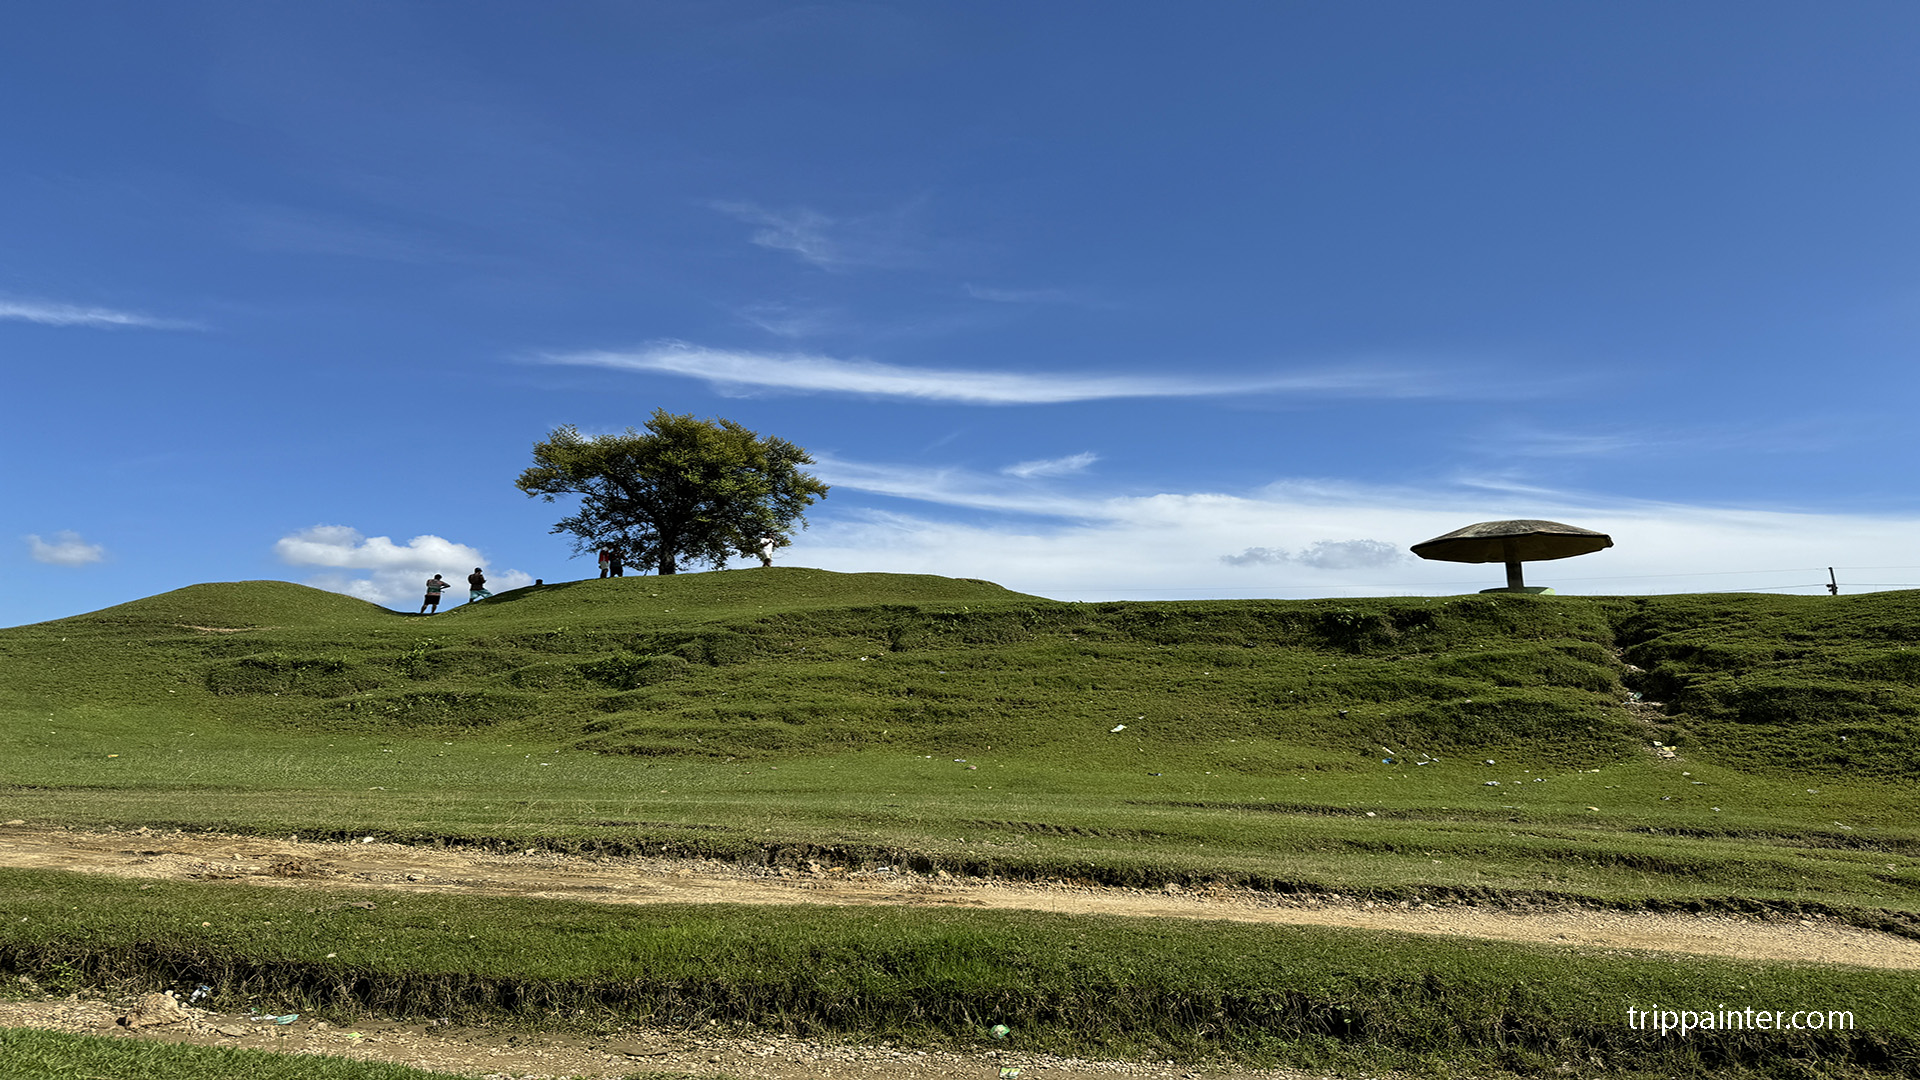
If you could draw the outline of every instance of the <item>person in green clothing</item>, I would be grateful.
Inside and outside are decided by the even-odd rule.
[[[436,613],[441,592],[450,587],[450,583],[443,580],[441,574],[436,574],[426,582],[426,592],[420,613],[429,613],[430,609]]]

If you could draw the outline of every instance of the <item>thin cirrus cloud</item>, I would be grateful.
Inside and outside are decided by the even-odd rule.
[[[43,564],[77,567],[102,561],[106,554],[102,545],[87,543],[78,533],[68,530],[55,533],[50,541],[36,534],[30,534],[24,538],[29,546],[31,558]]]
[[[817,268],[838,272],[860,267],[898,267],[916,265],[925,257],[918,244],[909,239],[912,206],[892,211],[853,217],[836,217],[805,207],[788,210],[773,210],[751,202],[713,201],[707,204],[710,208],[756,228],[748,238],[751,244],[773,251],[787,253]]]
[[[1087,304],[1087,298],[1082,294],[1071,290],[1052,288],[1014,289],[967,284],[963,287],[966,295],[973,299],[996,303],[1040,305],[1053,304]]]
[[[20,321],[60,327],[133,328],[185,330],[201,328],[198,324],[188,320],[168,319],[102,307],[85,306],[44,301],[0,299],[0,320]]]
[[[1352,367],[1251,377],[1175,378],[1146,375],[1061,374],[913,368],[877,362],[797,353],[760,353],[703,347],[681,342],[666,342],[630,351],[590,351],[547,354],[540,359],[549,363],[702,379],[722,393],[782,392],[831,393],[980,405],[1053,404],[1118,399],[1207,397],[1262,393],[1308,393],[1401,398],[1451,396],[1464,392],[1458,385],[1443,388],[1428,378],[1402,371]]]
[[[1099,459],[1097,453],[1083,452],[1063,457],[1020,462],[1002,469],[1001,473],[1021,479],[1045,478],[1070,475],[1083,472]]]

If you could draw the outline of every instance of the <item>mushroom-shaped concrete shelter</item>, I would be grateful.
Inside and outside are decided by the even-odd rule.
[[[1412,552],[1423,559],[1473,563],[1505,562],[1507,571],[1507,586],[1503,589],[1482,590],[1488,592],[1545,592],[1550,590],[1525,587],[1521,563],[1566,558],[1612,547],[1610,535],[1551,521],[1527,519],[1477,523],[1412,546]]]

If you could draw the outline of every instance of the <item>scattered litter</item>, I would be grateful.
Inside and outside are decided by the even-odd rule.
[[[1484,782],[1483,786],[1500,786],[1500,782],[1496,780],[1489,780],[1491,781]]]
[[[1164,775],[1160,772],[1151,772],[1147,775],[1158,777]]]
[[[1020,1067],[1004,1066],[1000,1068],[1000,1080],[1017,1080],[1021,1073]]]
[[[210,995],[213,992],[211,986],[203,984],[193,991],[187,1000],[190,1004]]]
[[[995,1040],[1005,1040],[1009,1035],[1011,1030],[1006,1024],[997,1024],[989,1029],[989,1033]]]
[[[1366,812],[1365,816],[1369,818],[1377,817],[1375,812]]]
[[[1714,812],[1721,812],[1721,808],[1716,806],[1710,809]]]
[[[1496,764],[1496,761],[1493,759],[1485,759],[1483,763],[1486,765],[1491,766]]]
[[[376,842],[376,838],[370,835],[368,836],[364,836],[359,842],[363,844],[370,844]]]
[[[1126,730],[1126,724],[1119,724],[1110,729],[1110,733],[1116,733]]]
[[[1601,809],[1596,806],[1588,806],[1585,808],[1589,811],[1597,812]]]
[[[1396,759],[1390,757],[1381,759],[1383,764],[1396,764]]]
[[[970,764],[966,766],[967,770],[971,771],[975,771],[978,769],[978,765]]]

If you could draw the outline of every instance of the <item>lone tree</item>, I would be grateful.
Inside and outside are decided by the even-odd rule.
[[[636,566],[653,565],[661,575],[677,573],[681,559],[720,567],[731,557],[754,555],[767,535],[784,545],[796,523],[805,528],[803,510],[827,493],[829,487],[799,468],[814,461],[802,448],[779,438],[763,438],[729,419],[702,420],[657,409],[642,432],[586,437],[571,425],[560,427],[534,446],[534,466],[524,471],[515,484],[530,497],[581,496],[579,511],[553,525],[552,533],[572,533],[576,554],[614,545]]]

